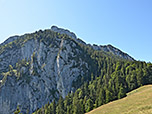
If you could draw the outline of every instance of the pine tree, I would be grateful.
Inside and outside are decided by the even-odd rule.
[[[93,108],[93,101],[89,98],[86,103],[85,106],[85,111],[88,112],[92,110]]]
[[[101,87],[98,99],[98,105],[96,106],[100,106],[104,104],[105,102],[104,103],[105,97],[104,91]]]
[[[56,108],[56,114],[64,114],[65,113],[64,110],[64,105],[62,95],[59,99],[58,104]]]
[[[21,112],[19,108],[19,106],[17,106],[17,108],[15,112],[13,113],[16,114],[23,114],[19,112]]]
[[[49,107],[50,111],[51,114],[56,114],[56,103],[54,99],[53,101],[50,105]]]
[[[111,93],[107,88],[106,90],[106,103],[110,102],[112,98]]]
[[[83,105],[82,103],[81,105],[82,101],[80,103],[80,99],[78,99],[78,95],[80,95],[76,93],[78,92],[76,92],[73,98],[73,114],[83,114],[84,113],[83,110]]]
[[[119,99],[125,97],[126,95],[125,89],[123,88],[122,83],[119,89],[118,98]]]

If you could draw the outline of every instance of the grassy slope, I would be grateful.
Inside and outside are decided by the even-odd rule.
[[[147,85],[142,87],[141,87],[127,94],[127,97],[126,97],[122,99],[111,102],[100,107],[86,114],[152,114],[152,85]]]

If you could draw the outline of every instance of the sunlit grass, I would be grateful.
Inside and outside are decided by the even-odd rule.
[[[142,87],[141,87],[135,90],[134,90],[127,94],[127,97],[126,97],[122,99],[111,102],[96,109],[86,114],[152,114],[152,85],[147,85]]]

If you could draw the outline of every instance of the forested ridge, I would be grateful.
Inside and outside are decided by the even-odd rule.
[[[152,83],[152,64],[150,63],[143,62],[139,61],[131,61],[122,59],[109,53],[106,53],[102,51],[95,51],[89,47],[82,45],[81,46],[85,54],[84,57],[87,59],[90,64],[90,70],[88,75],[78,77],[78,79],[73,82],[73,86],[78,88],[75,92],[71,92],[64,98],[63,99],[61,95],[59,99],[59,100],[54,99],[53,102],[47,104],[41,108],[35,111],[34,114],[83,114],[111,101],[122,98],[126,96],[126,93],[139,87],[143,85],[150,84]]]

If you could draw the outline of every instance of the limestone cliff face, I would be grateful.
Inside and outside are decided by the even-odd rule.
[[[38,40],[33,38],[26,41],[16,46],[12,44],[12,47],[4,50],[0,55],[0,61],[1,59],[0,66],[1,64],[0,71],[4,73],[0,75],[2,79],[0,83],[0,113],[5,114],[9,114],[13,112],[17,105],[21,106],[21,110],[25,112],[27,108],[31,112],[51,101],[55,98],[58,98],[61,94],[64,98],[72,89],[72,83],[78,76],[83,75],[88,71],[88,65],[79,55],[82,53],[81,50],[76,49],[77,43],[73,40],[55,37],[51,43],[47,44],[48,40],[41,41],[41,39]],[[29,65],[20,65],[21,68],[16,68],[16,64],[23,60],[27,62],[24,63]],[[12,72],[7,70],[10,64],[13,68]],[[85,69],[81,67],[85,65]],[[20,41],[23,38],[21,37]],[[17,75],[20,73],[20,76]]]
[[[83,76],[87,74],[89,70],[89,64],[85,58],[81,48],[80,49],[79,42],[83,45],[88,45],[83,42],[82,44],[77,38],[75,34],[67,30],[61,29],[55,26],[48,30],[36,32],[32,34],[28,34],[21,36],[16,36],[10,38],[0,45],[0,114],[9,114],[13,113],[18,104],[21,109],[23,114],[25,113],[27,109],[32,113],[32,112],[41,107],[47,103],[52,101],[52,100],[57,98],[61,95],[64,97],[70,92],[75,90],[76,88],[72,87],[73,81],[77,79],[79,76]],[[105,51],[115,50],[110,48],[106,49],[100,46],[100,49],[103,49]],[[123,58],[128,59],[128,55],[124,55]],[[90,46],[96,50],[95,46]],[[116,53],[118,56],[120,55]]]

